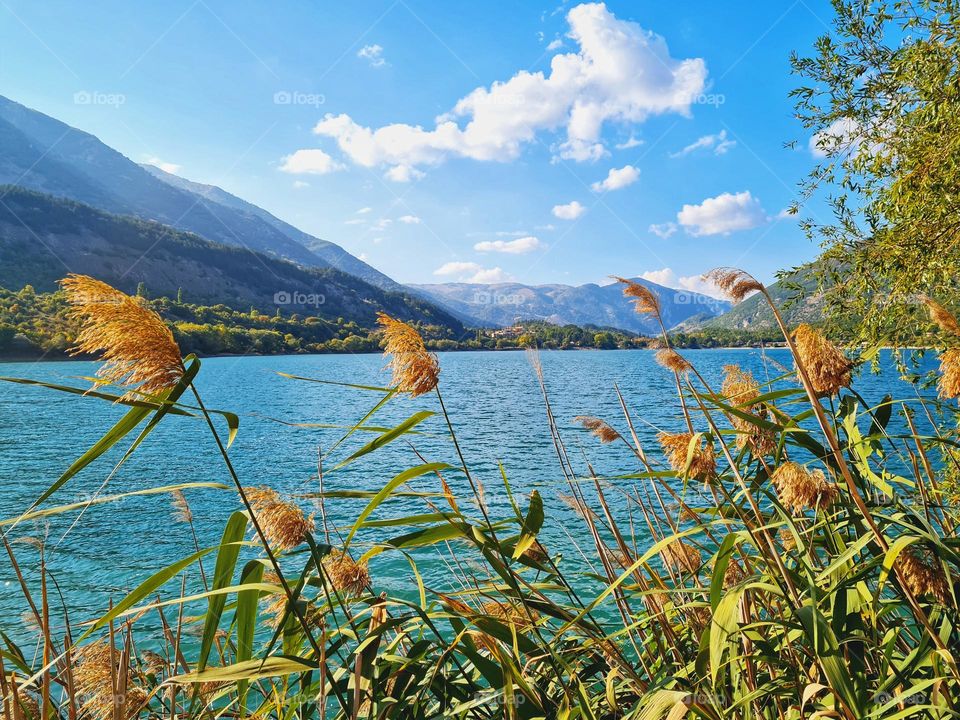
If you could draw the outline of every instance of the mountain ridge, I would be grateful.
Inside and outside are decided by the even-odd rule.
[[[649,334],[660,332],[658,322],[651,317],[637,314],[630,299],[623,296],[621,284],[600,285],[592,283],[576,286],[557,283],[538,285],[509,282],[485,285],[470,283],[414,284],[408,286],[438,303],[459,318],[473,317],[490,326],[506,326],[521,320],[544,320],[556,324],[593,325]],[[690,291],[671,289],[640,278],[634,278],[637,282],[654,291],[660,298],[664,323],[668,329],[697,314],[719,315],[731,307],[728,302]]]

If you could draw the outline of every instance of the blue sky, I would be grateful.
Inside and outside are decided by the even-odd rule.
[[[0,0],[0,93],[89,132],[138,162],[154,162],[189,179],[219,185],[317,236],[336,242],[401,282],[516,280],[532,284],[605,282],[608,275],[642,275],[675,287],[700,288],[699,274],[717,265],[736,264],[769,281],[777,270],[811,259],[818,250],[782,212],[797,195],[797,183],[816,161],[787,94],[798,82],[788,71],[790,50],[807,51],[832,17],[827,0],[781,3],[735,2],[479,3],[391,0],[354,3],[179,0],[157,3]]]

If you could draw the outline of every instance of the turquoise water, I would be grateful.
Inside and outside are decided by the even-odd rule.
[[[204,360],[197,383],[206,406],[238,412],[241,429],[229,454],[246,485],[267,485],[291,494],[317,491],[317,456],[344,434],[336,429],[297,427],[283,423],[354,424],[375,404],[380,395],[349,388],[291,380],[277,372],[341,382],[378,385],[388,382],[380,355],[309,356],[217,358]],[[545,541],[551,551],[582,565],[575,543],[590,544],[581,522],[556,496],[567,491],[549,434],[543,400],[528,358],[521,352],[441,353],[443,395],[468,462],[485,487],[493,516],[508,513],[498,467],[501,461],[516,492],[523,494],[537,488],[545,499],[548,517]],[[178,524],[168,494],[127,499],[16,527],[7,539],[46,536],[50,567],[74,618],[98,615],[112,597],[114,603],[155,570],[193,552],[193,542],[184,525]],[[655,364],[652,351],[545,352],[540,355],[555,414],[578,470],[586,472],[587,460],[600,476],[638,472],[637,459],[617,443],[603,447],[571,421],[576,415],[595,415],[626,431],[613,383],[618,384],[635,418],[640,441],[657,457],[656,430],[679,431],[683,428],[672,375]],[[13,518],[33,501],[125,411],[102,400],[69,395],[43,388],[0,383],[0,518]],[[62,505],[91,498],[183,482],[230,481],[203,420],[169,416],[115,475],[109,476],[120,451],[100,459],[59,491],[48,504]],[[421,463],[407,441],[399,441],[341,470],[325,473],[326,490],[378,489],[402,469]],[[782,374],[776,363],[789,366],[789,354],[778,349],[762,353],[758,350],[709,350],[684,352],[711,384],[719,387],[723,365],[736,362],[762,380]],[[201,545],[215,543],[229,514],[240,506],[231,492],[188,490]],[[96,364],[82,362],[0,363],[0,374],[84,387]],[[457,462],[441,417],[433,416],[409,440],[428,461]],[[395,555],[382,555],[371,566],[377,588],[390,592],[411,591],[408,563]],[[911,399],[917,392],[890,372],[881,377],[863,373],[856,387],[870,403],[888,393]],[[369,422],[392,426],[418,410],[438,410],[435,396],[396,399]],[[8,562],[0,562],[0,617],[26,609]],[[433,549],[417,556],[426,585],[434,589],[449,588],[451,573]],[[377,510],[375,519],[430,511],[421,498],[395,500]],[[355,501],[331,501],[326,508],[332,525],[350,524],[363,505]],[[36,552],[29,544],[13,544],[29,581],[36,578]],[[359,434],[323,463],[329,469],[372,436]],[[412,483],[417,489],[438,490],[435,478],[427,476]],[[466,494],[463,476],[451,472],[447,480]]]

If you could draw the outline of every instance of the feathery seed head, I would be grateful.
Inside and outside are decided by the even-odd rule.
[[[819,469],[812,471],[795,462],[789,461],[780,465],[774,472],[771,479],[782,504],[788,509],[795,513],[808,509],[826,509],[839,497],[839,487],[834,483],[828,482],[823,472]]]
[[[689,372],[693,368],[685,358],[672,348],[659,349],[655,356],[657,363],[663,367],[676,373],[682,373]]]
[[[148,696],[141,687],[129,681],[125,694],[115,694],[112,689],[114,680],[121,672],[120,661],[120,652],[113,650],[107,640],[98,640],[84,647],[78,655],[78,662],[73,671],[73,677],[76,690],[81,699],[81,707],[87,717],[97,720],[111,720],[119,710],[119,717],[126,719],[135,717]],[[131,676],[134,671],[127,669]]]
[[[598,418],[590,416],[576,416],[574,421],[579,423],[596,437],[604,444],[612,442],[620,438],[620,434],[604,421]]]
[[[692,545],[677,539],[666,546],[660,553],[664,562],[675,571],[684,571],[690,574],[694,574],[700,569],[702,557],[699,550]]]
[[[768,413],[766,406],[754,402],[761,394],[759,386],[750,372],[744,371],[736,365],[726,365],[724,368],[725,374],[721,389],[722,394],[731,405],[762,420],[767,419]],[[757,457],[771,454],[776,448],[774,433],[746,419],[731,413],[730,422],[737,431],[736,446],[739,451],[748,446]]]
[[[940,396],[944,398],[956,398],[960,397],[960,349],[954,348],[943,352],[940,357],[940,365],[941,375],[938,385]]]
[[[483,614],[487,615],[505,624],[514,625],[520,628],[529,628],[532,624],[529,615],[520,607],[513,604],[492,600],[483,603],[481,607]],[[530,612],[536,620],[537,614],[531,608]]]
[[[637,282],[617,276],[613,276],[613,278],[624,285],[623,294],[629,298],[633,298],[633,302],[637,313],[658,316],[660,315],[660,303],[657,294],[645,286]]]
[[[727,267],[720,267],[705,273],[702,278],[713,283],[736,304],[741,302],[750,294],[764,289],[762,284],[745,271],[737,268]]]
[[[187,523],[191,523],[193,519],[192,511],[187,501],[184,493],[180,490],[174,490],[172,494],[173,496],[173,504],[176,512],[174,517],[180,522]]]
[[[694,435],[687,433],[672,434],[661,432],[657,437],[671,466],[675,472],[682,473],[687,469],[687,475],[692,478],[700,480],[705,483],[716,477],[716,460],[712,445],[705,445],[702,438],[698,439],[691,456],[690,450]],[[690,459],[689,468],[687,468],[688,456]]]
[[[378,322],[383,328],[386,342],[385,354],[392,356],[388,365],[392,373],[392,383],[402,392],[409,393],[412,398],[422,395],[434,389],[438,385],[440,369],[436,356],[428,352],[421,336],[414,328],[381,312],[378,316]]]
[[[174,386],[181,378],[184,370],[180,350],[171,332],[157,313],[145,306],[140,299],[129,296],[102,282],[88,276],[72,274],[60,281],[71,307],[71,315],[81,322],[81,330],[70,352],[74,354],[99,354],[104,363],[97,372],[98,384],[110,384],[130,389],[124,397],[132,397],[136,394],[158,394]]]
[[[946,604],[950,596],[949,584],[941,566],[931,553],[910,547],[901,552],[898,556],[895,564],[904,583],[914,596],[932,595],[941,603]]]
[[[850,386],[852,363],[837,346],[808,324],[800,324],[793,333],[797,354],[796,362],[805,368],[815,393],[819,396],[831,396],[837,394],[842,387]]]
[[[960,336],[960,324],[955,316],[940,304],[931,298],[925,296],[921,299],[927,307],[932,321],[944,332]]]
[[[366,563],[359,563],[353,560],[347,553],[337,550],[333,550],[323,558],[323,567],[329,579],[335,590],[349,596],[360,596],[370,582],[370,576]]]
[[[256,519],[271,547],[280,550],[286,550],[301,544],[314,529],[313,517],[306,517],[301,509],[292,503],[282,500],[277,492],[268,487],[247,489],[246,493]]]

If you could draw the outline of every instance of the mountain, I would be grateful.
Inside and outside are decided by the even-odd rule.
[[[477,318],[484,324],[492,326],[510,325],[519,320],[543,320],[556,324],[592,325],[609,327],[649,334],[659,332],[656,320],[637,314],[631,301],[623,296],[621,284],[572,286],[559,284],[532,286],[515,283],[485,285],[465,283],[445,283],[410,286],[462,319]],[[670,289],[642,279],[634,280],[653,290],[660,298],[664,323],[670,328],[693,316],[705,314],[714,317],[730,309],[730,304],[698,293]]]
[[[371,284],[387,290],[402,291],[404,287],[371,266],[355,257],[336,244],[313,236],[283,221],[263,209],[227,192],[216,186],[193,182],[149,164],[142,164],[141,167],[155,177],[175,187],[195,195],[203,205],[214,203],[260,219],[292,240],[305,247],[322,260],[324,265],[335,268],[360,278]]]
[[[822,295],[817,292],[817,283],[813,264],[802,267],[770,285],[767,289],[788,325],[794,327],[800,323],[819,323],[824,321],[824,307]],[[764,330],[776,328],[773,314],[766,300],[759,294],[755,294],[718,316],[684,324],[682,330],[687,331],[708,331],[713,329],[732,330]]]
[[[462,324],[453,316],[412,294],[386,291],[334,268],[311,268],[238,247],[214,243],[191,233],[180,232],[162,224],[128,216],[117,216],[80,203],[12,186],[0,186],[0,287],[18,289],[29,283],[42,292],[55,290],[57,281],[70,272],[89,274],[132,294],[142,281],[149,295],[175,297],[181,290],[185,300],[199,304],[224,304],[241,309],[252,306],[269,315],[277,312],[352,320],[365,327],[372,327],[380,310],[402,319],[443,325],[462,332]]]
[[[401,286],[336,245],[300,231],[263,210],[216,187],[198,184],[137,164],[90,134],[0,96],[0,184],[12,184],[85,203],[115,214],[132,215],[196,234],[211,241],[240,247],[307,266],[335,268],[347,272],[383,289],[397,291]]]

